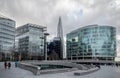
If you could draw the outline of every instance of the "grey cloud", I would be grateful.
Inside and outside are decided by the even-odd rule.
[[[117,7],[114,1],[116,0],[80,0],[0,0],[0,12],[5,15],[13,19],[17,22],[17,26],[20,26],[24,24],[29,22],[31,23],[35,23],[40,25],[44,25],[48,27],[48,33],[49,31],[51,35],[56,35],[56,33],[58,18],[60,15],[62,18],[64,31],[64,35],[69,32],[75,29],[86,25],[93,24],[103,24],[112,25],[117,27],[117,29],[120,29],[119,27],[120,23],[119,21],[120,19],[120,9],[118,8]],[[82,10],[82,14],[80,16],[80,10]]]

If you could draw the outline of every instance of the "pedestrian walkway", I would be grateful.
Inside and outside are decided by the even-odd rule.
[[[0,78],[62,78],[60,77],[65,78],[120,78],[120,67],[105,66],[101,66],[101,69],[96,72],[86,75],[80,76],[76,76],[74,75],[74,71],[70,72],[58,73],[52,74],[48,74],[36,76],[31,72],[23,69],[17,68],[16,69],[14,63],[12,63],[12,67],[9,69],[5,69],[4,67],[4,63],[2,62],[0,62]]]
[[[11,68],[9,69],[5,69],[4,67],[4,63],[2,62],[0,62],[0,78],[24,78],[32,76],[33,74],[30,72],[19,68],[15,68],[15,67],[14,63],[11,63]]]

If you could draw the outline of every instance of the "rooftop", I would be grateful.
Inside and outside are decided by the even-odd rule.
[[[0,19],[6,19],[11,21],[15,21],[5,16],[0,14]]]
[[[84,29],[91,27],[112,27],[114,26],[104,25],[92,24],[93,25],[89,25],[78,28],[68,33],[68,34],[77,32]]]
[[[43,29],[45,29],[45,32],[47,27],[35,24],[29,23],[26,24],[18,27],[16,28],[19,29],[26,27],[33,27]]]

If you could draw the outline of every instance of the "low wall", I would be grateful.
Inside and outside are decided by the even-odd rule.
[[[52,62],[48,61],[38,62],[33,61],[35,62],[31,61],[33,62],[22,62],[18,64],[18,67],[23,68],[23,69],[28,70],[32,72],[36,75],[45,74],[53,73],[64,72],[75,71],[76,71],[76,72],[76,73],[73,74],[75,75],[82,75],[91,73],[96,71],[98,68],[94,68],[93,66],[93,68],[89,68],[83,65],[79,64],[72,63],[68,62]],[[36,66],[39,65],[43,65],[41,64],[45,65],[43,64],[56,65],[60,65],[72,67],[72,68],[57,69],[49,70],[50,69],[46,70],[40,70],[40,66]],[[80,72],[78,72],[75,70],[84,70]]]
[[[49,74],[56,73],[60,73],[73,71],[79,70],[76,68],[65,68],[63,69],[58,69],[46,70],[41,70],[40,74]]]
[[[23,63],[19,63],[18,66],[19,67],[23,69],[28,70],[32,72],[34,73],[32,74],[39,75],[40,75],[40,67],[39,66],[35,66],[30,64]]]
[[[55,73],[66,72],[78,70],[78,68],[68,68],[60,69],[46,70],[40,70],[40,67],[39,66],[35,66],[31,64],[26,63],[28,64],[24,63],[19,63],[18,66],[19,67],[23,69],[28,70],[32,72],[34,72],[32,73],[36,75],[45,74]]]
[[[95,67],[97,68],[92,68],[88,70],[84,71],[80,71],[79,73],[79,71],[74,73],[74,75],[79,76],[86,75],[94,72],[99,70],[101,68]]]

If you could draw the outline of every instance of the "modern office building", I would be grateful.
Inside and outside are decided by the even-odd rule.
[[[11,56],[11,53],[14,49],[15,35],[15,21],[1,15],[0,16],[0,60],[6,60],[4,59],[9,60],[10,60]]]
[[[62,44],[59,37],[54,37],[53,42],[55,47],[54,48],[54,49],[58,56],[58,59],[63,59],[63,57],[61,57],[61,54],[62,50],[60,45]]]
[[[60,38],[58,37],[54,37],[53,41],[48,43],[48,59],[51,60],[58,60],[62,59],[60,55],[61,51],[61,45],[60,47],[61,43]]]
[[[29,24],[26,24],[17,28],[16,31],[17,35],[16,36],[16,48],[18,48],[18,52],[19,52],[21,56],[21,60],[32,59],[44,59],[44,31],[46,31],[46,27],[34,24],[27,23]]]
[[[111,26],[99,25],[88,25],[90,26],[86,26],[75,30],[67,34],[67,59],[87,59],[102,60],[114,60],[114,59],[116,55],[116,28]]]

